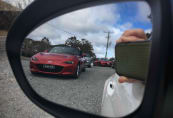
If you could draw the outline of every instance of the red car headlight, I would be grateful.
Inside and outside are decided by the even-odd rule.
[[[32,57],[31,60],[35,61],[39,61],[38,60],[36,57]]]
[[[75,62],[71,61],[66,61],[63,63],[69,64],[73,64]]]

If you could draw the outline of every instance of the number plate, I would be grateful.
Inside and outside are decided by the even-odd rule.
[[[43,65],[43,68],[51,69],[55,69],[55,66],[51,65]]]

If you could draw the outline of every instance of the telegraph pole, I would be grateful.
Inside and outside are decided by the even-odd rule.
[[[106,49],[105,60],[107,57],[107,53],[109,46],[109,44],[110,34],[114,32],[106,31],[108,32],[103,32],[106,33],[107,33],[107,37],[105,38],[107,38],[107,42]]]

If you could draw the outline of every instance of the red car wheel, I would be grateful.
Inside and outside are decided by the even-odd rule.
[[[74,77],[75,78],[77,79],[79,77],[80,71],[80,65],[78,63],[78,65],[75,72]]]

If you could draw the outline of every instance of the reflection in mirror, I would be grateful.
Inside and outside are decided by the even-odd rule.
[[[151,13],[150,8],[146,2],[121,2],[120,3],[108,4],[79,10],[63,15],[53,19],[38,27],[25,38],[21,50],[21,60],[26,77],[33,88],[38,94],[49,100],[62,105],[95,114],[112,117],[117,117],[124,116],[132,112],[140,105],[143,95],[145,84],[141,81],[134,81],[135,78],[131,79],[124,77],[119,77],[115,70],[116,63],[115,58],[115,49],[116,41],[119,43],[127,40],[127,42],[142,40],[146,40],[150,37],[152,30]]]

